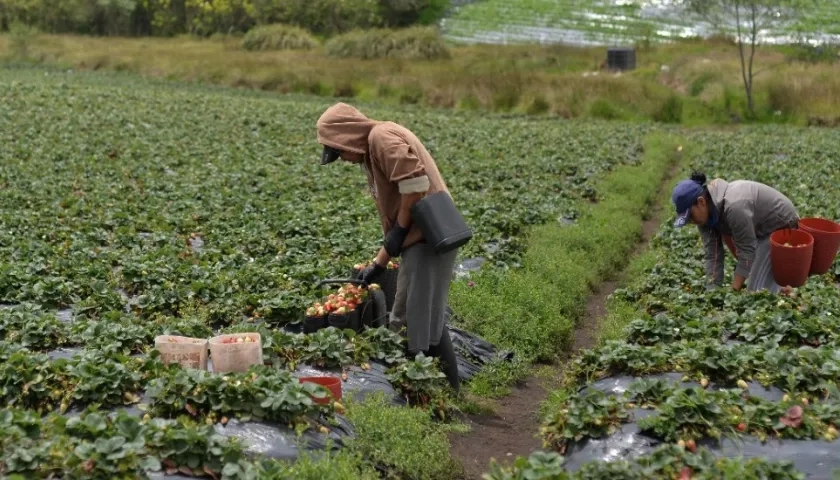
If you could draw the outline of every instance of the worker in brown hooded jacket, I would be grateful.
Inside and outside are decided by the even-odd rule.
[[[370,190],[377,206],[384,235],[384,241],[372,265],[361,272],[360,277],[367,284],[374,283],[391,258],[401,257],[396,296],[391,314],[391,325],[406,325],[409,354],[413,356],[419,353],[440,358],[442,368],[451,386],[458,392],[459,380],[454,350],[445,323],[448,294],[458,249],[439,255],[426,243],[418,226],[412,222],[411,207],[425,195],[448,190],[432,157],[418,138],[407,128],[390,121],[376,121],[368,118],[355,108],[344,103],[337,103],[326,110],[316,123],[318,142],[324,147],[320,164],[325,165],[339,159],[360,165],[367,177]]]

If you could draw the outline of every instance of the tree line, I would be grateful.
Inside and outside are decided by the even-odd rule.
[[[184,34],[203,36],[244,33],[256,25],[281,23],[302,27],[317,35],[327,36],[346,32],[355,29],[378,28],[397,28],[418,24],[432,24],[446,12],[450,0],[0,0],[0,29],[8,30],[11,25],[22,23],[45,32],[59,34],[68,33],[107,36],[169,36]]]

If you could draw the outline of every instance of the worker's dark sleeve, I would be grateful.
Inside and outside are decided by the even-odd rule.
[[[722,238],[720,234],[717,230],[703,226],[697,228],[701,235],[705,253],[704,256],[705,262],[704,262],[707,285],[713,285],[718,286],[723,283],[724,255]]]

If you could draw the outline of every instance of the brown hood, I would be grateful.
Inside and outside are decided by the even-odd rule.
[[[368,154],[368,138],[373,127],[382,122],[375,121],[368,118],[355,108],[344,103],[337,103],[326,110],[317,121],[316,125],[318,142],[323,145],[332,147],[342,151],[346,151],[366,155]]]

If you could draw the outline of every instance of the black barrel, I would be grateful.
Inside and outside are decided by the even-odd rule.
[[[614,47],[607,50],[607,66],[609,70],[632,70],[636,68],[636,52],[634,48],[624,47]]]

